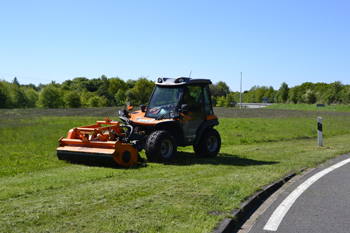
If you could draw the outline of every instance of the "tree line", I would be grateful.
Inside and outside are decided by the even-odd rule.
[[[146,103],[154,88],[155,83],[142,77],[136,80],[127,80],[126,82],[118,77],[107,78],[104,74],[100,78],[88,79],[84,77],[78,77],[71,80],[67,80],[60,84],[53,81],[48,85],[40,84],[36,87],[34,84],[24,85],[20,85],[16,77],[11,83],[4,80],[0,80],[0,108],[68,108],[91,107],[107,107],[121,105],[128,101],[132,101],[136,103]]]
[[[283,82],[278,90],[274,90],[272,86],[269,87],[265,86],[260,87],[256,85],[252,87],[249,91],[245,91],[242,94],[242,103],[262,103],[265,101],[272,103],[291,103],[295,104],[299,103],[312,104],[318,103],[325,104],[350,104],[350,85],[344,85],[340,80],[329,84],[325,83],[315,83],[307,82],[290,88],[286,82]],[[222,92],[221,95],[216,95],[213,92],[212,101],[216,106],[229,107],[235,102],[240,102],[240,92],[234,92],[229,91],[225,92]]]
[[[0,108],[68,108],[91,107],[106,107],[123,105],[130,100],[135,104],[147,104],[149,98],[155,86],[155,82],[142,77],[135,80],[130,79],[126,81],[117,77],[108,78],[104,75],[98,78],[90,79],[83,77],[78,77],[71,80],[67,80],[60,84],[53,81],[49,84],[40,84],[37,86],[33,84],[24,85],[20,84],[16,77],[11,83],[4,80],[0,80]],[[248,91],[242,92],[242,103],[261,103],[267,100],[272,103],[305,103],[309,104],[320,103],[332,104],[335,103],[350,104],[350,85],[344,85],[339,81],[330,84],[322,83],[315,83],[307,82],[300,85],[289,88],[287,83],[283,82],[277,91],[273,87],[261,86],[254,86]],[[225,82],[221,81],[210,85],[211,95],[212,102],[214,106],[225,107],[231,107],[233,103],[240,101],[240,92],[233,92]]]

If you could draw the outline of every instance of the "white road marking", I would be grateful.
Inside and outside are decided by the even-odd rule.
[[[299,196],[309,187],[319,179],[325,175],[338,168],[350,162],[350,159],[346,159],[318,173],[311,177],[295,189],[278,207],[271,216],[264,228],[264,230],[271,231],[277,231],[278,228],[281,222],[288,211]]]

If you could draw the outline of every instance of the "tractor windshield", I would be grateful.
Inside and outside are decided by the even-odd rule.
[[[183,87],[172,87],[156,86],[149,103],[147,109],[145,116],[147,117],[159,119],[168,119],[173,117],[170,113],[178,110],[179,106],[178,105],[183,93],[184,89]]]

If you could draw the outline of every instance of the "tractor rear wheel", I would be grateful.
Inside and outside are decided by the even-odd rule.
[[[176,142],[172,136],[171,133],[161,130],[163,131],[156,131],[152,133],[151,133],[146,142],[145,150],[148,161],[153,162],[157,162],[168,163],[172,161],[175,157],[177,152],[177,147]]]
[[[194,146],[194,150],[196,154],[198,157],[207,158],[215,158],[220,150],[221,144],[221,138],[219,134],[216,130],[212,128],[209,128],[204,131],[198,144]]]

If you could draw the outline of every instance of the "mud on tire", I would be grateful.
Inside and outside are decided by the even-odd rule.
[[[163,131],[156,131],[152,133],[151,133],[146,142],[145,150],[148,161],[152,162],[167,163],[171,162],[175,157],[177,152],[177,147],[176,142],[172,136],[171,133],[161,130]]]
[[[207,158],[215,158],[220,150],[221,144],[221,138],[219,134],[216,130],[212,128],[209,128],[204,131],[198,144],[194,146],[194,150],[196,154],[198,157]]]

